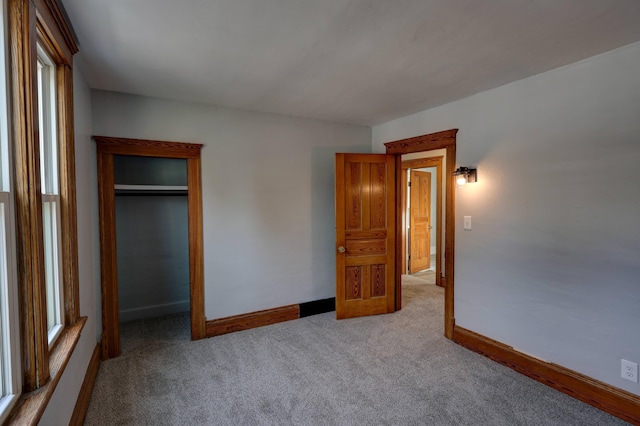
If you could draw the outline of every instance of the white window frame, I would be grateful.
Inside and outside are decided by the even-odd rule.
[[[44,246],[48,336],[49,348],[53,345],[64,328],[64,303],[62,267],[62,252],[60,212],[61,201],[58,174],[59,170],[58,153],[59,148],[57,130],[57,104],[56,65],[39,42],[37,46],[39,135],[40,155]]]
[[[17,287],[17,279],[15,263],[15,251],[16,245],[13,233],[14,225],[14,217],[12,205],[13,193],[2,191],[0,195],[0,327],[1,331],[0,340],[0,367],[2,371],[0,375],[0,424],[4,421],[10,410],[16,402],[21,393],[21,379],[19,325]]]
[[[7,1],[3,0],[0,6],[0,160],[0,342],[0,423],[4,422],[21,394],[22,388],[22,375],[20,355],[21,349],[19,334],[19,319],[16,256],[15,223],[14,193],[11,178],[11,148],[9,142],[9,110],[7,60],[8,51],[7,22]]]

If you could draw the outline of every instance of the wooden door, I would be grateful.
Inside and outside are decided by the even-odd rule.
[[[394,312],[395,306],[395,157],[391,155],[377,154],[336,154],[336,273],[336,317],[340,319]]]
[[[431,208],[431,173],[411,170],[410,183],[410,249],[409,272],[413,273],[430,268],[431,224],[430,216]]]

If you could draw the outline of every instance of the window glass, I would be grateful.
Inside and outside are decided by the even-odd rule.
[[[13,343],[11,337],[11,322],[16,319],[10,315],[10,308],[9,304],[10,300],[9,293],[10,287],[15,284],[12,274],[13,270],[11,263],[13,259],[11,239],[9,235],[10,228],[9,221],[10,217],[8,204],[9,198],[7,193],[0,193],[0,328],[1,332],[0,345],[0,400],[4,397],[11,393],[11,379],[12,375],[11,364],[11,347]]]
[[[38,89],[39,140],[40,150],[40,168],[41,178],[44,248],[46,291],[48,335],[50,345],[54,342],[62,329],[63,312],[62,281],[61,274],[60,203],[58,180],[58,149],[56,127],[57,114],[56,109],[56,101],[55,66],[45,50],[38,44],[38,60],[37,67]]]

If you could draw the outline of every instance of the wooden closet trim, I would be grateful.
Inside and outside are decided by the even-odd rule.
[[[117,357],[121,352],[118,301],[116,248],[115,233],[115,200],[113,155],[125,155],[187,159],[188,199],[188,219],[191,319],[191,338],[197,340],[206,337],[204,309],[204,276],[203,253],[202,217],[201,163],[200,156],[202,145],[197,144],[97,136],[92,136],[97,145],[101,265],[102,297],[102,321],[103,325],[102,346],[102,359]]]
[[[445,274],[443,283],[445,295],[444,320],[445,324],[445,337],[452,340],[455,326],[454,309],[454,255],[455,233],[455,187],[452,174],[455,168],[456,154],[456,136],[459,129],[451,129],[445,131],[423,135],[411,138],[385,143],[386,154],[396,154],[396,194],[402,194],[402,180],[399,175],[402,170],[402,154],[428,151],[440,149],[446,149],[446,162],[444,170],[444,181],[446,186],[445,205]],[[396,199],[396,241],[402,241],[402,217],[400,213],[402,209],[402,200],[399,195]],[[396,310],[401,309],[401,268],[396,268]],[[397,264],[402,261],[402,250],[396,250]]]

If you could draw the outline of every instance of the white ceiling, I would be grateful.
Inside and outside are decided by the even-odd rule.
[[[640,1],[636,0],[63,0],[80,42],[78,61],[88,84],[93,88],[365,125],[377,124],[495,87],[640,40]]]

